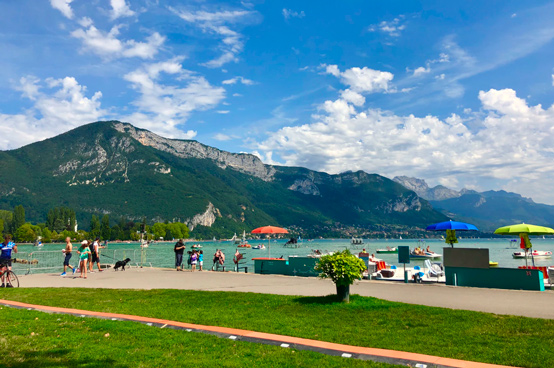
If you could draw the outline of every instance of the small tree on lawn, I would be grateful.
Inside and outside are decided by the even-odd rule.
[[[330,278],[336,285],[337,295],[340,300],[347,303],[349,302],[350,288],[354,281],[361,279],[362,273],[366,268],[365,264],[362,260],[351,254],[349,250],[344,250],[344,251],[322,256],[316,265],[314,270],[320,272],[319,277],[324,278]]]

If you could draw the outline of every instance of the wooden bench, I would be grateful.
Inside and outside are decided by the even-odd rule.
[[[220,263],[217,263],[213,265],[211,269],[212,271],[216,271],[216,272],[221,270],[221,272],[225,272],[225,265],[221,265]]]
[[[237,260],[236,254],[235,257],[233,259],[235,266],[234,268],[236,272],[238,272],[242,269],[244,269],[245,273],[248,273],[248,268],[249,267],[245,266],[246,262],[245,255],[246,254],[242,253],[240,255]]]

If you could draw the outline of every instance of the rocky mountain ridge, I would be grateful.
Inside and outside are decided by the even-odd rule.
[[[91,214],[109,214],[114,218],[141,219],[146,216],[148,221],[185,221],[197,231],[241,232],[256,226],[274,224],[305,229],[326,228],[341,229],[350,227],[367,228],[374,226],[422,227],[430,222],[446,218],[415,193],[384,177],[359,171],[332,175],[303,168],[265,165],[254,155],[229,153],[194,141],[172,140],[118,121],[111,121],[88,124],[53,138],[11,151],[0,151],[0,170],[12,174],[0,177],[0,208],[11,208],[17,204],[23,204],[28,210],[28,219],[41,222],[49,208],[63,205],[75,209],[80,224],[88,224]]]
[[[456,219],[473,223],[485,231],[492,231],[498,227],[521,222],[545,225],[554,225],[554,206],[536,203],[530,198],[526,198],[518,194],[501,190],[480,192],[464,189],[457,191],[441,186],[430,188],[424,180],[402,176],[393,178],[394,181],[417,193],[421,197],[427,199],[433,207],[452,219]]]

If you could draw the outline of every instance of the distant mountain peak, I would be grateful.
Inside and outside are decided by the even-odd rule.
[[[462,193],[448,188],[442,185],[438,185],[432,188],[430,188],[426,182],[422,179],[405,176],[397,176],[392,180],[402,185],[406,188],[415,192],[421,197],[427,200],[442,200],[459,197],[463,194]]]

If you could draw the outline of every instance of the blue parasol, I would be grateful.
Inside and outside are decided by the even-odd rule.
[[[426,230],[430,231],[434,231],[455,230],[468,231],[472,230],[474,231],[478,231],[478,228],[474,225],[466,223],[454,221],[450,220],[451,221],[442,222],[430,225],[426,228]]]
[[[458,241],[456,237],[456,230],[463,231],[478,231],[477,227],[471,224],[460,222],[449,220],[451,221],[442,222],[430,225],[425,229],[431,231],[446,231],[446,240],[445,242],[449,244],[453,247],[454,243],[457,243]]]

